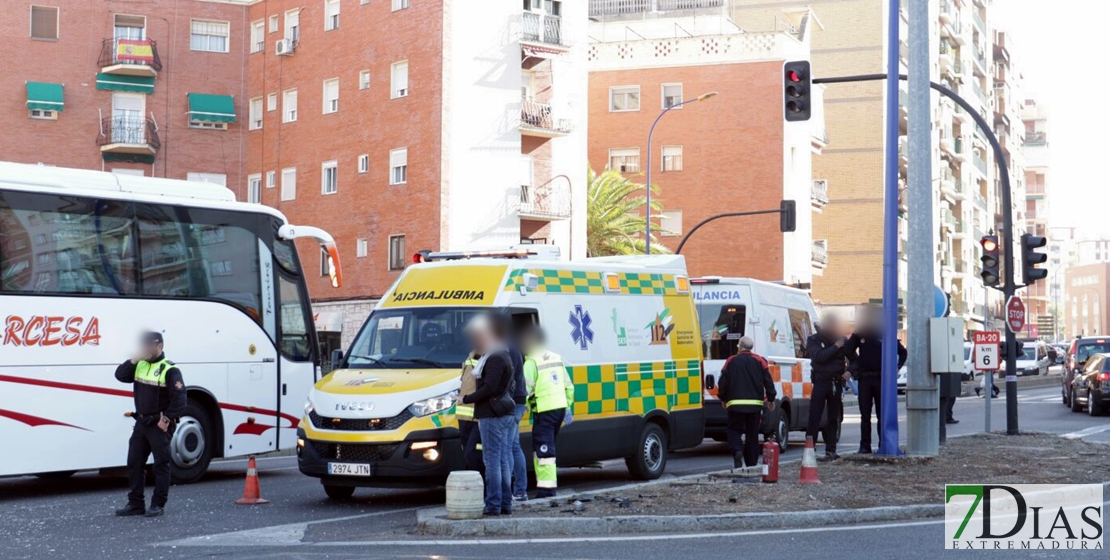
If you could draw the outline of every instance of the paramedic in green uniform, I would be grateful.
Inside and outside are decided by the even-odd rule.
[[[532,442],[538,491],[536,497],[541,498],[555,497],[557,485],[556,441],[561,425],[565,422],[570,424],[574,389],[562,357],[544,348],[543,332],[536,326],[532,325],[524,329],[520,337],[521,346],[524,353],[524,376],[528,395],[527,399],[532,421]]]

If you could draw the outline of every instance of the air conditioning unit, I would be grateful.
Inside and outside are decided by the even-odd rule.
[[[294,42],[290,39],[280,39],[276,41],[276,56],[286,56],[294,54]]]

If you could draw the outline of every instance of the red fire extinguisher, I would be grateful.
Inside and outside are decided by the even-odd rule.
[[[779,445],[774,441],[769,439],[762,444],[763,459],[762,478],[762,482],[767,483],[776,483],[778,479],[778,475]]]

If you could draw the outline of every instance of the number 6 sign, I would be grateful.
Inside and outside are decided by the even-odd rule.
[[[1000,333],[996,331],[976,331],[973,338],[974,344],[974,369],[979,370],[999,370],[1000,348]]]

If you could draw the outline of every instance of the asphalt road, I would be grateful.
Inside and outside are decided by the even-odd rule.
[[[202,483],[172,487],[166,516],[158,519],[115,518],[111,511],[124,503],[126,480],[84,472],[64,481],[44,481],[27,477],[0,480],[0,559],[75,558],[192,558],[225,556],[239,558],[604,558],[608,559],[695,558],[813,557],[858,559],[860,546],[874,557],[927,558],[943,557],[941,524],[926,523],[712,535],[584,539],[560,539],[555,542],[491,541],[433,542],[409,535],[418,508],[443,504],[443,490],[360,490],[349,503],[327,501],[317,481],[300,475],[291,456],[260,459],[262,494],[273,503],[254,507],[233,505],[242,492],[245,460],[219,462]],[[1058,433],[1110,445],[1110,419],[1072,413],[1061,404],[1057,387],[1024,390],[1019,396],[1021,430]],[[698,448],[673,455],[666,471],[673,476],[729,467],[731,461],[723,445],[709,442]],[[623,462],[614,462],[597,469],[561,469],[560,482],[563,489],[592,490],[628,483]],[[949,427],[950,437],[982,431],[984,400],[973,397],[959,399],[954,412],[960,423]],[[852,451],[859,444],[858,411],[852,406],[846,414],[841,451]],[[993,430],[1005,430],[1005,403],[1000,398],[993,407]],[[1084,558],[1084,552],[1037,553],[1037,558],[1050,558],[1057,554]],[[797,458],[802,449],[795,445],[783,459]],[[959,552],[960,557],[977,556],[973,553]]]

